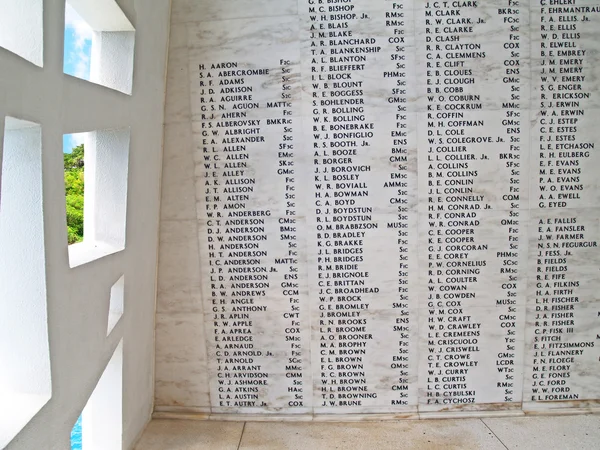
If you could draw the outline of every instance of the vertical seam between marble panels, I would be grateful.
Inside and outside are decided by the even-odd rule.
[[[506,450],[510,450],[509,449],[504,443],[496,434],[488,425],[482,418],[479,419],[484,425],[492,434],[504,447]]]
[[[243,424],[243,427],[240,436],[239,441],[237,446],[237,450],[239,450],[241,445],[242,440],[244,435],[246,423],[245,421]]]
[[[313,342],[311,296],[311,282],[308,269],[309,255],[309,243],[308,232],[304,232],[304,252],[306,283],[306,308],[308,320],[308,356],[309,366],[308,373],[310,377],[310,415],[314,417],[315,413],[315,397],[314,374],[312,364],[312,344]],[[299,61],[298,65],[300,76],[300,115],[299,113],[301,136],[302,141],[301,146],[303,151],[306,151],[308,144],[308,139],[305,139],[305,118],[303,105],[304,99],[304,86],[302,74],[302,63],[303,53],[302,41],[304,38],[303,34],[304,30],[303,25],[304,15],[300,15],[300,0],[297,0],[296,5],[297,6],[296,15],[298,26],[298,33],[297,40]],[[305,231],[308,230],[308,208],[306,208],[304,219]],[[305,208],[308,205],[305,200]]]
[[[524,302],[522,334],[522,344],[523,348],[522,359],[521,390],[521,411],[524,411],[526,373],[527,369],[526,365],[528,352],[527,334],[528,304],[530,283],[529,276],[529,265],[530,261],[529,252],[530,248],[529,235],[532,217],[531,198],[532,200],[532,170],[531,157],[533,153],[533,128],[531,119],[533,114],[532,109],[534,104],[533,99],[534,92],[533,67],[533,54],[532,0],[528,1],[528,21],[529,53],[528,57],[529,61],[529,89],[527,114],[527,126],[529,127],[527,163],[527,173],[524,180],[527,180],[528,202],[526,211],[528,215],[525,230],[525,274],[524,278],[525,286],[525,295]]]
[[[416,355],[416,411],[419,416],[420,412],[420,374],[419,370],[420,352],[421,348],[420,343],[420,316],[421,296],[419,295],[421,282],[420,261],[420,241],[419,237],[420,223],[420,212],[419,175],[419,162],[420,158],[419,151],[419,111],[420,107],[419,96],[419,92],[417,95],[415,117],[416,121],[415,136],[417,162],[415,179],[416,185],[416,256],[415,261],[417,277],[416,289],[417,293],[416,306],[416,334],[417,338]],[[414,88],[418,91],[417,77],[418,73],[417,28],[417,20],[416,1],[412,0],[412,7],[413,36],[414,42],[414,59],[413,70],[415,77],[413,78]]]
[[[210,339],[212,336],[209,331],[210,323],[206,318],[204,288],[205,286],[203,273],[204,257],[202,253],[201,231],[201,205],[197,187],[196,170],[196,148],[193,124],[194,120],[192,110],[192,89],[191,85],[193,77],[191,73],[189,31],[188,23],[182,23],[185,28],[186,46],[186,68],[188,77],[187,82],[188,96],[190,101],[189,106],[189,118],[187,121],[191,135],[188,143],[191,160],[194,170],[194,196],[196,247],[199,272],[200,304],[201,318],[204,329],[204,347],[206,360],[205,369],[207,373],[206,379],[207,385],[208,407],[211,415],[213,414],[211,370],[210,351]]]

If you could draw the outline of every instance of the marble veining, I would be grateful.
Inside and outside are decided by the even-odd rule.
[[[598,108],[598,6],[592,1],[559,2],[555,5],[495,0],[438,2],[237,0],[225,2],[176,0],[173,9],[167,88],[157,331],[157,411],[208,414],[215,418],[260,417],[290,420],[389,417],[428,418],[589,411],[597,407],[599,314],[598,283],[600,224],[596,115]]]

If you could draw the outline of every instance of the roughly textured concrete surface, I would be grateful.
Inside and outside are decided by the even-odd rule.
[[[511,450],[548,450],[552,449],[565,450],[600,449],[600,415],[574,415],[572,416],[558,416],[546,417],[540,416],[521,418],[499,418],[481,419],[488,426],[507,448]]]
[[[509,449],[545,450],[594,449],[599,448],[600,436],[600,415],[578,415],[572,416],[498,418],[480,419],[413,420],[399,421],[338,423],[316,422],[242,422],[175,420],[155,420],[151,422],[135,450],[197,450],[202,449],[219,450],[269,450],[273,449],[300,450],[364,449],[391,450],[451,450],[468,449],[497,450]]]
[[[329,423],[246,423],[239,450],[262,449],[318,450],[341,449],[366,450],[366,449],[393,450],[439,449],[443,450],[473,449],[504,450],[503,446],[479,419],[466,419],[464,420],[439,420],[387,422]]]
[[[225,422],[178,420],[152,420],[135,448],[137,450],[198,450],[202,449],[221,450],[238,449],[244,426],[244,422]]]

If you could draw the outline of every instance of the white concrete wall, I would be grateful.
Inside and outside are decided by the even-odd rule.
[[[2,360],[0,367],[0,385],[3,389],[9,384],[15,391],[34,394],[45,393],[49,387],[47,381],[49,370],[45,300],[44,248],[42,215],[42,187],[40,142],[41,134],[39,126],[6,131],[4,142],[11,150],[3,152],[2,165],[9,170],[5,170],[2,177],[2,195],[0,199],[0,247],[3,251],[0,260],[0,296],[2,300],[0,308],[0,353]],[[13,353],[12,348],[18,345],[21,351]]]
[[[0,391],[1,405],[10,405],[10,408],[0,408],[0,448],[4,446],[51,397],[51,384],[46,301],[46,285],[42,198],[42,178],[41,127],[34,123],[6,118],[3,143],[0,202]]]
[[[0,20],[0,46],[7,48],[24,58],[39,66],[42,66],[43,54],[43,0],[0,0],[0,10],[2,13]]]
[[[132,96],[63,74],[64,0],[45,0],[43,7],[43,68],[38,67],[0,47],[0,99],[0,117],[11,116],[40,124],[42,132],[43,216],[49,346],[52,384],[52,398],[6,448],[11,449],[68,449],[71,430],[119,343],[123,340],[123,399],[122,412],[123,448],[130,448],[149,420],[153,405],[155,282],[156,277],[166,57],[168,38],[170,4],[169,0],[116,0],[135,29],[135,48]],[[62,134],[97,130],[120,130],[130,128],[129,165],[126,212],[126,242],[125,249],[70,269],[67,243],[63,173]],[[124,316],[107,337],[107,321],[111,286],[124,275]],[[8,409],[12,406],[0,400],[0,408]]]

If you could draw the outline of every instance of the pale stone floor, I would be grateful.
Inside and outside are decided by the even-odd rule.
[[[134,450],[236,450],[261,449],[320,450],[341,449],[359,450],[374,449],[378,450],[463,449],[510,450],[514,449],[541,450],[600,449],[600,415],[574,415],[570,416],[548,416],[472,419],[412,420],[399,421],[334,423],[330,422],[228,422],[160,419],[151,421]]]

